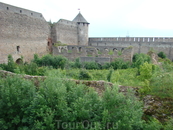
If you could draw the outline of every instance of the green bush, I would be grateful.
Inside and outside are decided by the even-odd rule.
[[[159,52],[158,55],[160,58],[165,59],[166,58],[166,54],[163,52]]]
[[[81,79],[84,80],[88,80],[92,79],[92,76],[91,75],[87,70],[83,69],[81,71],[80,69],[79,76],[80,81]]]
[[[94,62],[84,62],[86,63],[82,63],[84,64],[84,68],[89,69],[100,69],[101,67],[98,63]]]
[[[33,118],[31,117],[34,115],[28,115],[27,112],[29,111],[28,108],[33,99],[36,94],[35,86],[29,81],[21,79],[20,77],[15,76],[13,77],[8,77],[5,79],[0,79],[0,129],[2,130],[11,129],[9,130],[20,129],[30,129],[29,124],[29,120]]]
[[[153,73],[151,72],[153,72],[152,67],[153,69],[152,64],[148,64],[148,62],[146,62],[142,65],[140,65],[139,73],[140,72],[139,78],[142,80],[146,80],[144,79],[149,80],[151,78]]]
[[[143,112],[142,107],[142,103],[135,97],[133,92],[126,93],[126,96],[121,93],[120,94],[117,86],[109,87],[105,87],[105,90],[100,97],[97,92],[93,88],[80,84],[77,85],[76,83],[67,79],[63,79],[59,71],[50,71],[52,72],[47,74],[48,76],[44,81],[40,83],[39,90],[29,81],[15,76],[4,79],[0,78],[0,129],[4,130],[7,129],[13,130],[14,129],[40,129],[44,130],[65,129],[77,129],[81,130],[85,129],[109,129],[126,130],[153,129],[158,128],[160,124],[155,122],[149,122],[149,124],[145,123],[142,119]],[[166,128],[170,127],[169,123]]]
[[[37,65],[41,67],[42,66],[52,66],[52,67],[57,69],[58,68],[64,69],[67,62],[67,58],[64,57],[60,55],[61,56],[53,56],[49,54],[47,55],[46,55],[41,58],[38,57],[38,55],[34,55],[34,60],[32,62],[36,63]]]
[[[112,72],[115,70],[111,69],[110,69],[108,74],[107,77],[108,82],[112,81],[111,80]]]
[[[133,57],[133,60],[132,67],[136,67],[139,68],[140,66],[141,65],[145,63],[146,62],[150,63],[151,61],[151,59],[149,55],[141,53],[140,54],[136,53]]]
[[[112,62],[110,64],[113,68],[114,70],[119,69],[126,69],[130,67],[130,63],[125,61],[121,58],[118,58],[116,59]]]

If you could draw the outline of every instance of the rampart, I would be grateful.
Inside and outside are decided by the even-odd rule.
[[[53,55],[62,55],[66,57],[71,60],[75,60],[75,59],[80,57],[81,61],[85,62],[86,61],[95,61],[101,64],[107,62],[113,61],[116,58],[122,58],[126,61],[132,61],[133,53],[133,47],[119,47],[115,48],[111,46],[107,47],[97,46],[80,46],[71,45],[67,46],[53,46]]]
[[[152,50],[156,52],[156,53],[161,52],[161,51],[165,53],[169,59],[173,60],[173,38],[165,37],[166,38],[162,37],[119,37],[109,38],[101,37],[99,38],[89,38],[89,45],[92,46],[102,46],[107,47],[111,46],[115,48],[118,47],[124,47],[133,46],[134,48],[134,53],[145,53],[145,54]]]
[[[40,56],[45,54],[49,52],[48,51],[50,43],[49,44],[48,39],[50,36],[50,28],[48,24],[40,13],[38,13],[20,8],[5,4],[1,3],[0,4],[0,21],[1,19],[0,26],[0,30],[1,28],[0,35],[0,63],[6,63],[7,61],[7,56],[11,53],[13,57],[15,61],[16,60],[23,56],[25,61],[29,62],[32,58],[33,60],[33,55],[36,53],[40,55]]]

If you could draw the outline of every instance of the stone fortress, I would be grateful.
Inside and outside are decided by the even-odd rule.
[[[116,58],[122,58],[127,61],[131,61],[134,53],[146,53],[152,50],[159,52],[163,51],[169,59],[173,60],[173,38],[165,37],[102,37],[96,37],[88,38],[88,32],[89,24],[80,12],[72,21],[61,19],[56,23],[51,24],[46,21],[41,13],[39,13],[21,8],[6,4],[0,2],[0,63],[7,63],[8,60],[7,57],[10,53],[16,62],[20,61],[22,56],[24,57],[24,61],[28,62],[32,59],[34,54],[38,54],[40,56],[50,53],[54,55],[63,55],[69,59],[73,60],[79,57],[81,61],[93,61],[101,63],[113,61]]]

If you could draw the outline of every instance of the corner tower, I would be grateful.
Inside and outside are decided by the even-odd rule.
[[[78,33],[77,31],[78,37],[78,45],[88,45],[88,30],[89,24],[86,20],[79,11],[79,14],[74,18],[73,22],[77,22],[77,29]]]

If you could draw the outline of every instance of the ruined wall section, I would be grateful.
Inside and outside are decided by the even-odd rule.
[[[153,50],[157,53],[161,52],[161,51],[165,53],[170,60],[173,60],[173,38],[165,37],[131,37],[115,37],[113,38],[89,38],[89,45],[92,46],[98,46],[107,47],[111,46],[116,48],[117,47],[126,47],[133,46],[134,50],[134,53],[147,53],[151,50]]]
[[[59,41],[64,44],[73,45],[77,45],[78,43],[78,30],[77,23],[75,22],[70,21],[62,19],[61,18],[58,22],[53,24],[52,29],[52,39],[53,41],[51,42],[56,43]]]
[[[116,48],[111,46],[107,47],[95,46],[81,46],[69,45],[67,46],[53,46],[53,55],[62,55],[66,57],[71,60],[75,60],[76,58],[80,58],[84,61],[93,61],[93,60],[97,62],[102,64],[103,63],[112,61],[117,58],[121,58],[125,60],[126,61],[132,61],[133,53],[134,55],[133,48],[134,47],[118,47]]]
[[[14,11],[8,11],[12,8],[9,5],[4,6],[4,4],[0,3],[0,8],[1,6],[0,13],[0,27],[1,31],[0,32],[0,63],[6,63],[7,61],[7,56],[11,53],[13,57],[15,61],[16,60],[22,56],[24,56],[24,60],[28,62],[32,59],[33,59],[33,55],[36,53],[40,55],[40,56],[45,54],[48,53],[47,48],[48,50],[48,46],[47,42],[48,38],[50,35],[50,28],[47,22],[42,18],[34,17],[33,13],[33,17],[22,13],[17,13]],[[4,8],[7,6],[9,10],[2,9],[2,7]],[[19,8],[15,7],[16,11],[18,8],[19,10],[22,8]],[[23,8],[22,10],[24,13]]]

